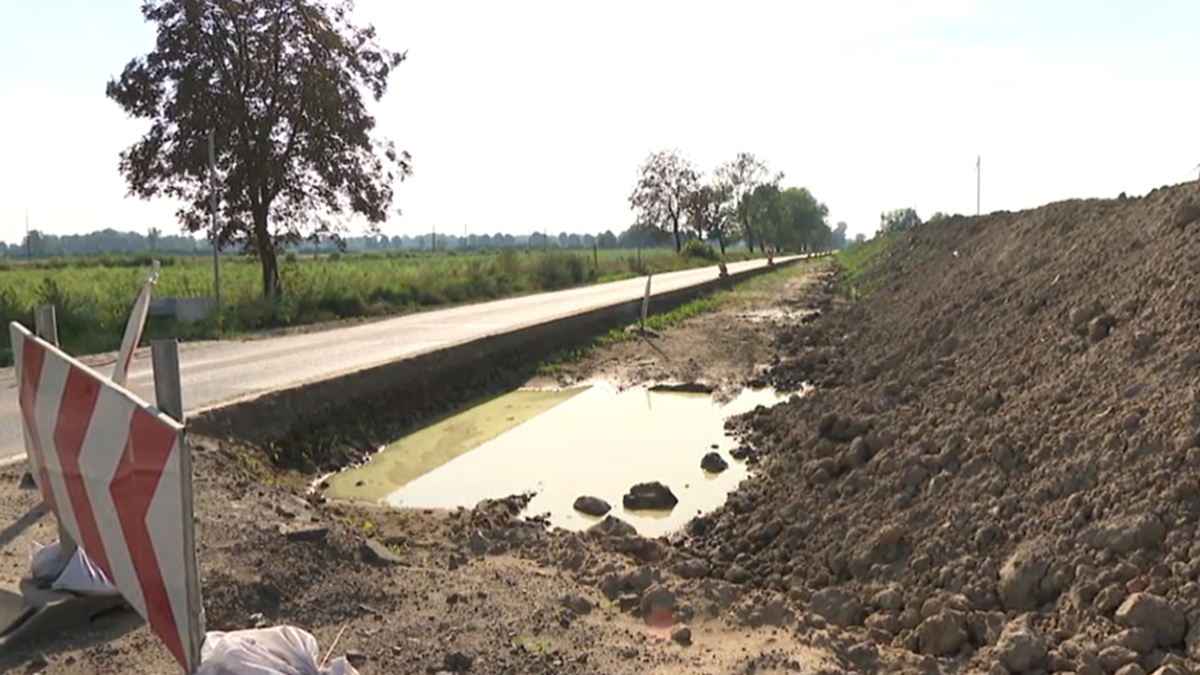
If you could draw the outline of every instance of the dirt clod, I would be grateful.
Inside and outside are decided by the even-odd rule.
[[[1143,628],[1149,630],[1160,646],[1171,647],[1183,641],[1187,623],[1185,615],[1162,597],[1148,593],[1140,592],[1131,594],[1118,608],[1114,618],[1119,625],[1131,628]]]
[[[692,632],[689,626],[685,624],[681,624],[672,629],[671,638],[674,642],[684,646],[688,646],[692,644]]]
[[[1178,228],[1183,228],[1200,219],[1200,205],[1193,203],[1188,203],[1179,206],[1175,211],[1173,217],[1173,225]]]
[[[1012,621],[1005,626],[996,645],[996,654],[1001,664],[1015,675],[1034,672],[1043,666],[1047,657],[1045,643],[1024,618]]]

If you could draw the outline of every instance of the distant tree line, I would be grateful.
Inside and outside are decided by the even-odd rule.
[[[669,149],[651,153],[641,165],[637,180],[628,200],[639,224],[646,228],[659,230],[674,243],[676,250],[681,251],[689,241],[714,241],[723,253],[730,241],[743,240],[750,249],[807,250],[840,248],[846,245],[847,226],[843,222],[832,228],[827,224],[828,208],[803,187],[783,187],[783,172],[772,174],[766,162],[745,151],[713,170],[709,178],[678,150]]]
[[[914,207],[904,207],[881,213],[878,234],[887,234],[910,231],[924,224],[933,224],[952,217],[947,214],[939,211],[934,213],[927,221],[923,221]]]
[[[460,235],[431,232],[424,235],[372,235],[344,237],[345,250],[352,252],[379,251],[439,252],[462,251],[493,251],[505,248],[541,250],[545,249],[590,250],[594,247],[604,250],[666,247],[671,245],[671,238],[657,228],[635,225],[621,232],[606,231],[598,235],[566,233],[552,235],[540,232],[518,235],[501,233]],[[211,255],[211,243],[202,238],[185,235],[165,235],[152,227],[146,234],[108,229],[77,235],[55,235],[32,230],[20,242],[10,243],[0,241],[0,258],[19,259],[23,258],[42,259],[54,257],[131,256],[152,253],[175,255]],[[300,253],[329,253],[340,250],[337,240],[300,242],[283,247],[285,251]]]

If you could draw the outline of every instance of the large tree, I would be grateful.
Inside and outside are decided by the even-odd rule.
[[[366,111],[366,97],[379,101],[386,91],[390,73],[404,61],[407,53],[390,51],[379,44],[373,27],[351,22],[352,0],[146,0],[141,10],[145,20],[158,26],[155,50],[128,63],[119,77],[108,82],[107,95],[129,115],[152,123],[143,138],[121,153],[119,166],[132,194],[144,199],[164,196],[184,202],[176,214],[188,232],[206,230],[210,191],[206,137],[214,132],[221,203],[218,231],[209,233],[221,246],[236,245],[261,259],[263,295],[274,296],[279,292],[277,250],[305,239],[340,241],[347,217],[362,216],[373,233],[390,214],[396,182],[411,174],[411,158],[388,141],[374,136],[375,119]]]
[[[689,223],[699,236],[717,240],[723,256],[726,252],[727,243],[734,229],[734,220],[728,191],[724,186],[717,184],[704,184],[696,188],[687,198],[686,209]]]
[[[761,183],[743,199],[744,204],[741,210],[746,223],[748,243],[752,231],[757,239],[760,247],[765,251],[768,245],[778,248],[783,243],[782,239],[787,226],[786,219],[786,207],[782,192],[775,183]]]
[[[821,246],[831,233],[826,220],[828,213],[828,207],[816,199],[807,188],[800,187],[789,187],[780,193],[784,226],[780,229],[776,243],[779,247],[812,249]]]
[[[650,154],[640,168],[638,180],[629,198],[630,207],[637,215],[639,224],[655,226],[673,234],[677,252],[683,249],[681,227],[684,223],[688,197],[696,190],[699,180],[699,173],[691,162],[676,150],[663,150]]]
[[[778,185],[783,177],[781,173],[772,178],[767,163],[746,152],[739,152],[734,159],[718,167],[715,173],[715,181],[730,196],[734,209],[734,217],[751,251],[755,249],[755,242],[761,238],[753,222],[751,197],[757,188],[766,184]]]

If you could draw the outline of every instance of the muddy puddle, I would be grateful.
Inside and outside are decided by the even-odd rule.
[[[738,444],[724,433],[724,418],[783,401],[788,396],[768,389],[746,390],[721,406],[709,394],[632,388],[618,393],[603,383],[563,390],[519,389],[443,419],[389,445],[366,464],[330,477],[326,495],[332,498],[379,501],[396,506],[423,508],[471,507],[483,499],[535,492],[526,514],[549,514],[552,525],[578,531],[600,520],[574,511],[573,502],[582,495],[597,497],[613,505],[612,514],[632,524],[645,536],[666,535],[696,515],[715,509],[749,472],[745,464],[729,455]],[[671,488],[679,502],[671,511],[626,511],[621,499],[633,484],[657,480]],[[705,454],[716,451],[728,462],[728,469],[716,474],[702,470],[700,463]]]

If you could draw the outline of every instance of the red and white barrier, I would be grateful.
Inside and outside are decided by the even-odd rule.
[[[190,459],[183,441],[183,426],[121,386],[100,375],[15,322],[10,326],[26,449],[32,471],[45,503],[53,510],[63,528],[105,574],[189,674],[196,670],[203,638],[203,623],[192,522]]]

